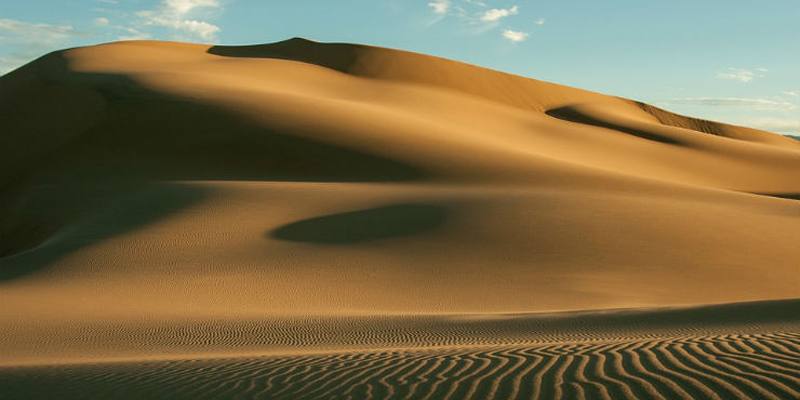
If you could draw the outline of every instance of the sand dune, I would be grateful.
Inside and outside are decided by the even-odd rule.
[[[682,116],[643,103],[516,76],[430,56],[382,48],[293,40],[258,46],[217,46],[145,41],[121,42],[54,52],[0,78],[0,330],[0,380],[33,397],[46,383],[73,381],[75,390],[112,390],[125,382],[144,398],[162,388],[175,396],[227,397],[225,390],[274,398],[371,397],[486,397],[641,398],[712,397],[792,398],[798,394],[796,304],[788,299],[800,298],[800,141],[767,132]],[[734,303],[733,313],[751,313],[754,300],[780,316],[768,322],[727,322],[720,308],[701,319],[678,319],[664,329],[665,307]],[[584,311],[578,326],[560,325],[539,313]],[[606,309],[643,309],[616,326]],[[508,313],[524,313],[526,323],[508,325]]]

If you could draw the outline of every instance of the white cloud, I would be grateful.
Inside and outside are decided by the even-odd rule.
[[[28,61],[31,61],[28,59],[24,59],[19,57],[11,56],[8,57],[0,56],[0,75],[3,75],[19,67]]]
[[[534,23],[535,25],[540,26],[544,25],[546,21],[544,18],[539,18],[534,21]]]
[[[480,0],[464,0],[466,3],[475,5],[481,7],[487,7],[487,5],[484,1]]]
[[[160,15],[156,13],[148,11],[137,13],[146,20],[145,24],[163,27],[187,34],[191,37],[197,37],[204,40],[214,40],[216,33],[220,31],[220,27],[207,22],[199,20],[176,18],[171,15]]]
[[[163,7],[169,11],[179,16],[184,16],[186,15],[195,9],[200,8],[217,8],[221,6],[217,0],[164,0]]]
[[[119,40],[141,40],[150,39],[153,37],[149,33],[143,32],[135,28],[129,27],[118,27],[123,33],[116,38]]]
[[[738,124],[764,130],[776,132],[797,134],[800,133],[800,118],[790,118],[768,117],[754,117],[756,118],[744,119],[737,122]]]
[[[99,17],[94,19],[94,24],[98,26],[108,26],[110,22],[108,18],[103,17]]]
[[[69,25],[57,25],[42,23],[35,23],[4,18],[0,18],[0,74],[8,72],[44,54],[64,47],[75,38],[84,35]]]
[[[504,38],[516,43],[521,42],[527,39],[529,35],[528,33],[524,32],[510,30],[506,29],[508,30],[504,30],[502,34]]]
[[[687,98],[681,98],[673,99],[661,102],[667,104],[676,104],[721,107],[748,107],[759,110],[793,110],[798,106],[788,101],[760,98],[719,97],[689,97]]]
[[[219,27],[206,21],[197,19],[190,18],[189,16],[199,9],[211,10],[212,11],[221,7],[217,0],[163,0],[161,6],[155,10],[146,10],[138,12],[137,15],[143,19],[145,25],[161,27],[167,28],[175,31],[180,39],[192,39],[197,38],[208,41],[216,40],[216,34],[220,31]]]
[[[785,95],[791,96],[794,97],[799,97],[800,95],[800,90],[793,90],[791,91],[787,91],[781,92]]]
[[[0,41],[7,42],[25,42],[42,44],[47,45],[57,43],[77,34],[76,30],[71,25],[55,25],[40,23],[32,23],[9,19],[0,18]]]
[[[733,80],[745,83],[749,82],[756,78],[760,78],[766,76],[763,74],[769,71],[765,68],[758,68],[754,70],[745,69],[741,68],[728,68],[726,71],[718,72],[716,76],[719,79],[729,80]]]
[[[449,0],[433,0],[428,3],[428,6],[432,9],[434,13],[442,15],[447,13],[451,5]]]
[[[486,22],[496,22],[503,18],[513,15],[518,14],[518,6],[515,5],[510,8],[506,9],[491,9],[484,12],[480,19]]]

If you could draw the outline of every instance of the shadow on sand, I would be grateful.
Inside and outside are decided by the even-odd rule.
[[[274,43],[256,45],[236,46],[212,46],[206,52],[218,56],[244,58],[269,58],[303,62],[320,66],[345,73],[352,73],[361,52],[370,49],[364,46],[340,43],[319,43],[301,38],[294,38]]]
[[[406,203],[408,204],[395,204],[374,208],[328,215],[299,221],[278,228],[268,233],[271,237],[288,241],[338,245],[351,244],[396,237],[408,236],[435,229],[443,224],[446,219],[446,212],[444,207],[430,204]]]
[[[759,195],[785,199],[794,200],[800,200],[800,193],[753,193]]]
[[[409,181],[423,178],[423,171],[409,164],[343,144],[303,127],[291,127],[287,130],[264,119],[254,119],[222,106],[154,91],[123,75],[73,72],[61,53],[53,53],[0,78],[0,113],[10,116],[1,122],[2,143],[13,157],[0,157],[0,283],[37,272],[76,250],[155,222],[194,203],[208,194],[185,185],[169,185],[164,182],[213,180],[220,181],[363,182]],[[59,113],[42,100],[55,96],[63,103],[75,103],[74,112]],[[76,112],[89,122],[80,125],[68,123]],[[93,100],[93,106],[81,108],[81,101]],[[436,212],[417,211],[429,216]]]
[[[603,128],[614,130],[648,140],[669,144],[680,144],[682,143],[669,137],[655,133],[646,131],[615,123],[598,119],[584,113],[572,106],[565,106],[546,111],[546,114],[552,117],[567,121]]]

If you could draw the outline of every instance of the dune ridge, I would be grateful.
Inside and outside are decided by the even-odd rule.
[[[93,392],[103,397],[126,385],[131,398],[151,397],[160,391],[173,397],[360,398],[530,398],[791,398],[797,396],[797,300],[800,296],[800,201],[800,141],[772,133],[679,115],[643,103],[401,50],[296,39],[254,46],[221,46],[149,41],[117,42],[53,52],[0,78],[0,334],[0,382],[25,398],[47,397],[48,388],[62,385],[66,399]]]

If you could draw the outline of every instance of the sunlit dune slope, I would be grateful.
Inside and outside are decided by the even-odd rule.
[[[233,47],[138,41],[79,48],[50,54],[0,78],[0,300],[2,321],[36,318],[76,321],[164,318],[177,315],[204,318],[241,316],[409,313],[520,312],[712,303],[800,297],[800,201],[800,142],[772,133],[684,117],[641,103],[398,50],[294,39],[269,45]]]

